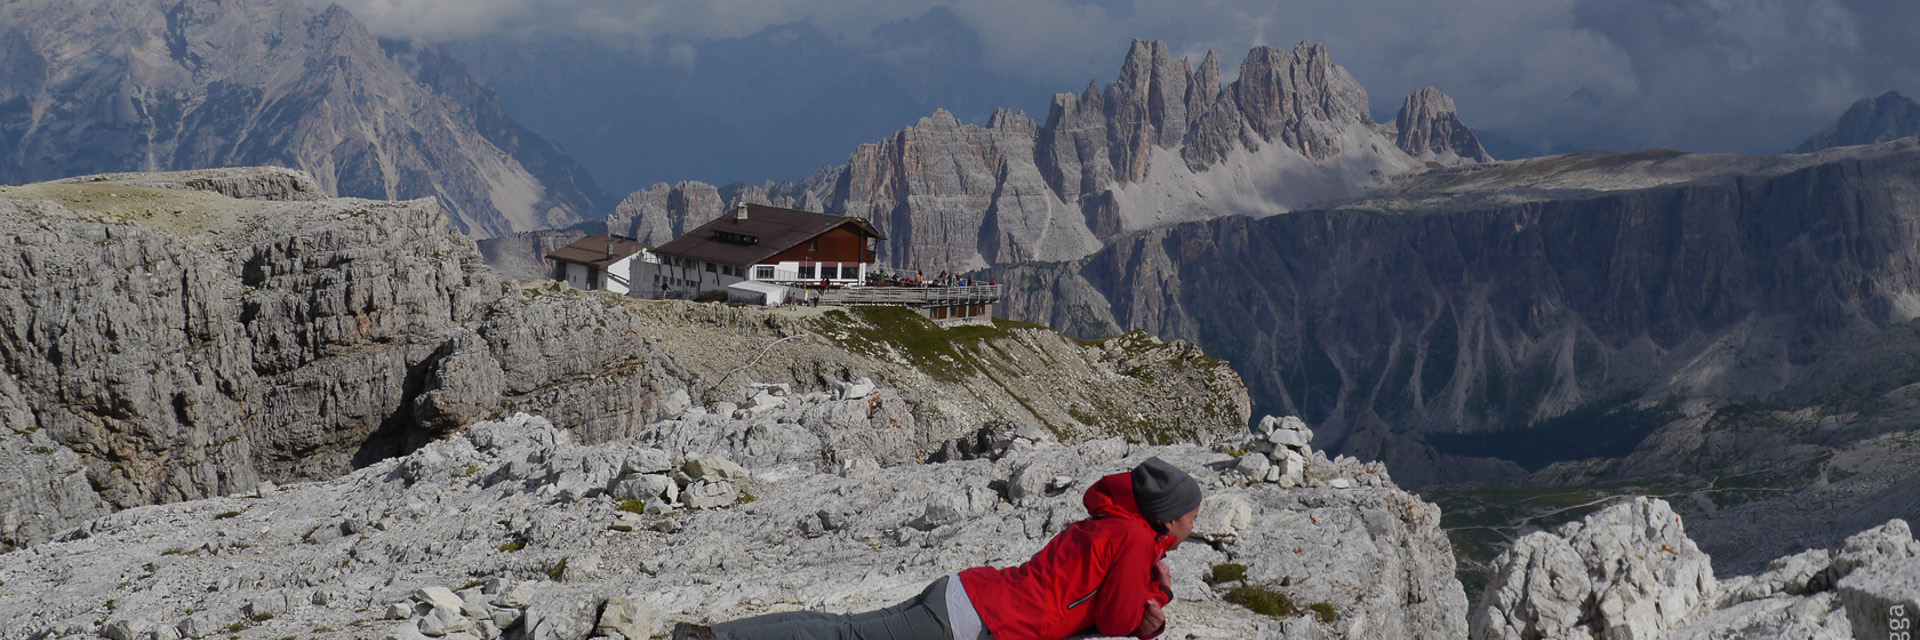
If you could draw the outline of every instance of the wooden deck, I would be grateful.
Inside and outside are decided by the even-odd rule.
[[[825,291],[819,299],[822,304],[845,306],[868,305],[945,306],[996,303],[1003,297],[1005,285],[985,285],[942,287],[908,287],[874,286],[850,287]]]

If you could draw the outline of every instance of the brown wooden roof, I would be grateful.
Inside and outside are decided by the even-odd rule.
[[[884,236],[863,219],[751,204],[746,206],[746,216],[742,220],[737,214],[738,210],[731,211],[657,248],[657,253],[738,266],[752,265],[843,225],[851,225],[860,234],[884,240]],[[741,238],[752,238],[752,243],[742,242]]]
[[[632,239],[602,235],[588,235],[570,244],[547,255],[548,259],[593,265],[597,267],[604,268],[651,247]]]

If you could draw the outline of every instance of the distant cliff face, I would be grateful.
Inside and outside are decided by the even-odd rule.
[[[0,183],[14,184],[84,174],[272,164],[309,171],[329,194],[380,199],[439,198],[459,228],[478,237],[572,224],[592,216],[604,196],[577,163],[503,114],[492,94],[470,79],[462,67],[428,44],[380,43],[338,5],[316,12],[299,0],[189,1],[176,3],[32,0],[0,6],[0,160]]]
[[[1850,106],[1833,126],[1811,137],[1790,152],[1794,153],[1808,153],[1828,148],[1879,143],[1920,134],[1920,104],[1898,92],[1890,91],[1877,97],[1861,99]]]
[[[559,419],[588,443],[625,437],[656,421],[705,407],[766,408],[743,388],[753,383],[785,384],[796,396],[880,384],[891,390],[860,409],[862,428],[907,422],[895,465],[987,423],[1013,421],[1044,427],[1065,441],[1121,434],[1145,442],[1204,441],[1243,430],[1250,410],[1244,385],[1226,365],[1187,344],[1164,344],[1136,333],[1096,345],[1079,343],[1046,329],[1007,325],[956,331],[951,336],[909,312],[807,315],[581,292],[556,282],[504,284],[430,199],[402,202],[326,198],[312,178],[283,168],[99,176],[0,188],[0,550],[46,539],[73,523],[121,508],[221,495],[276,481],[330,477],[413,449],[476,420],[516,409]],[[757,428],[774,429],[774,416],[745,408]]]
[[[658,245],[742,202],[759,202],[866,218],[888,236],[881,260],[902,269],[967,270],[1008,262],[1074,259],[1091,253],[1116,234],[1229,214],[1271,215],[1317,201],[1354,197],[1435,155],[1472,162],[1488,160],[1442,95],[1430,89],[1407,145],[1373,131],[1366,91],[1318,45],[1303,42],[1291,51],[1259,46],[1248,53],[1237,81],[1222,85],[1217,57],[1209,53],[1196,70],[1187,59],[1174,59],[1163,42],[1135,41],[1114,83],[1056,95],[1043,124],[1005,109],[992,115],[985,126],[966,124],[941,110],[881,142],[859,146],[842,166],[824,169],[802,182],[741,189],[727,195],[703,183],[658,184],[629,196],[608,219],[608,228]]]
[[[1403,182],[1401,195],[1260,219],[1226,217],[1114,238],[1100,253],[1063,265],[1008,266],[990,273],[1011,288],[999,313],[1087,337],[1137,327],[1159,336],[1195,340],[1211,353],[1229,354],[1263,412],[1298,414],[1319,427],[1323,444],[1370,456],[1390,431],[1459,433],[1520,427],[1604,401],[1670,394],[1754,399],[1772,397],[1849,355],[1834,350],[1919,316],[1920,270],[1920,194],[1920,143],[1904,142],[1823,155],[1768,158],[1691,156],[1669,152],[1559,157],[1425,174]],[[1420,468],[1387,458],[1399,476],[1419,480]]]

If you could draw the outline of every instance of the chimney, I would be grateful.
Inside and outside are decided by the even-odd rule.
[[[733,214],[735,221],[745,221],[748,217],[748,208],[746,204],[742,204],[734,209]]]

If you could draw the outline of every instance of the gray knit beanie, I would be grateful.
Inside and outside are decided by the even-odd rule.
[[[1162,524],[1172,522],[1199,507],[1202,499],[1200,486],[1194,478],[1180,469],[1156,457],[1151,457],[1131,470],[1130,474],[1135,500],[1142,514],[1151,522]]]

